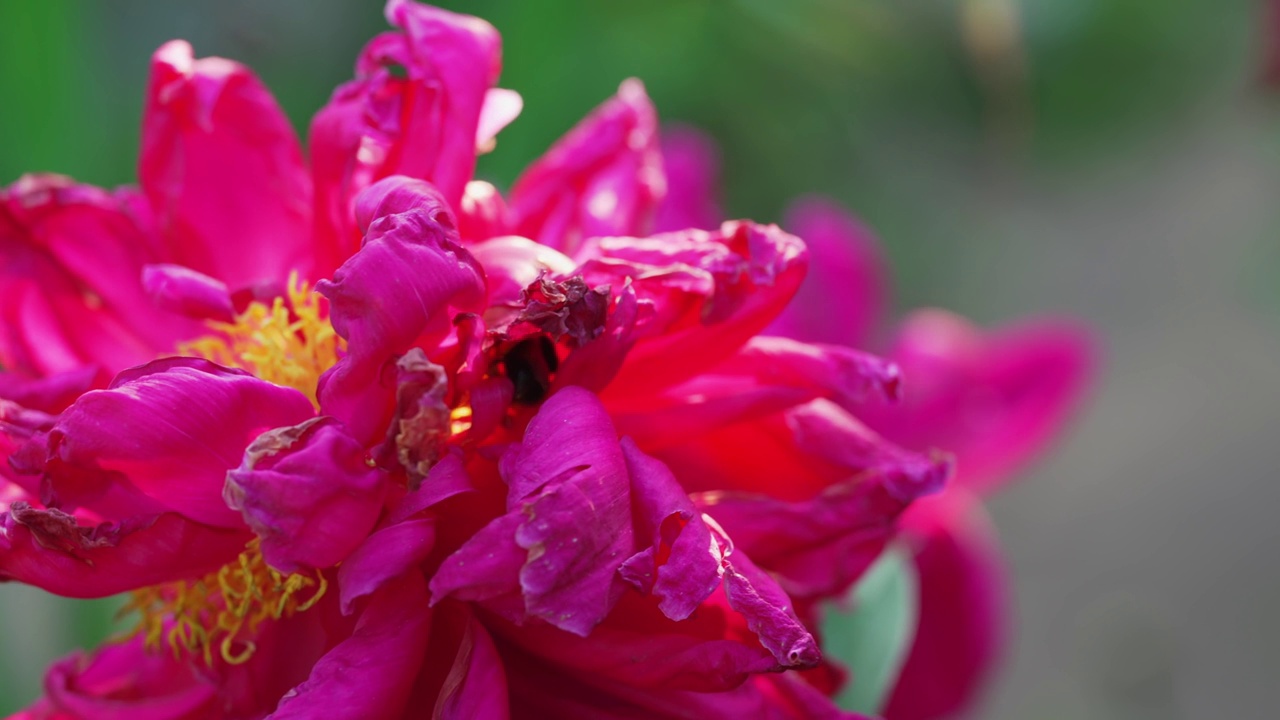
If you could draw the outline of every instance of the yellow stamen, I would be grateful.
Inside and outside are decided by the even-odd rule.
[[[325,595],[328,585],[322,571],[284,574],[267,565],[261,553],[258,539],[253,539],[237,560],[197,580],[177,582],[136,591],[121,613],[137,612],[139,616],[138,633],[144,633],[147,647],[156,651],[164,641],[178,658],[185,652],[202,658],[211,666],[215,647],[222,660],[230,664],[241,664],[251,657],[256,647],[253,638],[263,620],[279,620],[310,609]]]
[[[472,422],[472,411],[470,407],[466,405],[454,408],[450,411],[450,431],[452,435],[458,435],[470,429]]]
[[[299,279],[296,271],[288,278],[287,299],[276,297],[270,306],[256,300],[231,323],[210,322],[209,326],[217,333],[178,345],[178,354],[199,356],[226,366],[242,368],[267,381],[296,389],[306,394],[318,408],[315,392],[320,375],[334,365],[345,348],[345,341],[338,337],[328,319],[327,308],[321,296]]]

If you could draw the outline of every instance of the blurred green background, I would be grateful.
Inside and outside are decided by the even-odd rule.
[[[505,35],[503,85],[522,92],[526,108],[479,170],[501,186],[628,76],[642,77],[665,120],[692,123],[712,132],[722,144],[728,213],[773,222],[798,194],[820,192],[839,199],[878,231],[893,262],[900,308],[943,305],[990,324],[1036,312],[1072,313],[1095,324],[1108,346],[1108,368],[1092,407],[1054,459],[992,505],[1017,586],[1016,641],[981,716],[1001,718],[1179,718],[1263,716],[1280,663],[1280,581],[1272,507],[1280,507],[1272,450],[1280,409],[1280,211],[1280,122],[1272,90],[1260,82],[1266,35],[1262,3],[1243,0],[650,0],[628,3],[545,1],[441,3],[488,19]],[[335,85],[349,77],[357,49],[384,26],[380,3],[327,0],[177,4],[153,0],[0,2],[0,183],[31,170],[56,171],[105,186],[132,182],[149,54],[174,36],[192,40],[198,54],[232,57],[256,68],[301,132]],[[106,634],[111,602],[80,606],[23,588],[0,587],[0,712],[15,709],[36,695],[46,660]]]

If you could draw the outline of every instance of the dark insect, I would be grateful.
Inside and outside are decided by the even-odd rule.
[[[559,360],[554,345],[546,335],[538,335],[518,342],[503,358],[502,365],[504,373],[514,384],[514,399],[516,403],[530,405],[538,403],[545,397],[551,386],[552,378],[558,367]]]

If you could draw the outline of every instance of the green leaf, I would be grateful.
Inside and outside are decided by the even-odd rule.
[[[822,628],[825,654],[849,668],[851,679],[835,699],[843,709],[872,714],[879,712],[895,682],[913,640],[918,608],[916,574],[908,548],[895,546],[886,549],[845,598],[828,604],[823,615]]]

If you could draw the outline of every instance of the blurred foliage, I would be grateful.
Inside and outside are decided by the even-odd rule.
[[[842,708],[868,714],[882,712],[913,642],[918,611],[917,592],[918,580],[910,548],[903,546],[890,546],[864,574],[842,603],[833,603],[826,606],[821,625],[824,652],[848,670],[852,682],[847,682],[835,699]]]
[[[501,135],[498,150],[482,160],[481,173],[503,184],[628,76],[642,77],[665,119],[693,123],[713,133],[723,145],[725,191],[729,213],[774,221],[794,196],[809,192],[825,192],[845,202],[880,232],[890,250],[902,295],[912,304],[946,298],[949,258],[976,245],[972,186],[996,193],[1009,182],[1090,183],[1089,168],[1120,154],[1161,142],[1186,119],[1254,84],[1258,59],[1257,2],[1250,0],[789,0],[655,0],[620,2],[476,0],[443,4],[490,19],[506,38],[503,84],[524,94],[526,113]],[[358,47],[385,27],[378,2],[333,0],[241,0],[195,5],[146,0],[12,0],[0,4],[0,183],[27,171],[57,171],[103,186],[132,182],[149,54],[163,42],[177,36],[192,40],[198,55],[224,55],[257,69],[304,136],[310,116],[349,75]],[[63,615],[65,606],[24,602],[51,617],[71,617],[39,656],[102,637],[102,606],[86,605],[85,615]],[[0,673],[0,680],[21,676],[25,692],[0,687],[0,712],[35,693],[30,674]]]

